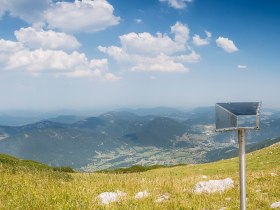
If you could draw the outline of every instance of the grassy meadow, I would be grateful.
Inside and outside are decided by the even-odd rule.
[[[0,155],[0,209],[123,209],[169,209],[196,209],[200,210],[239,209],[239,193],[238,162],[237,158],[206,164],[180,166],[167,168],[160,168],[139,173],[119,173],[115,174],[109,173],[68,173],[31,161],[26,161],[20,160],[4,155]],[[280,201],[280,143],[252,153],[247,154],[247,209],[270,209],[270,205],[274,202]],[[192,191],[195,184],[200,181],[206,181],[210,179],[223,179],[228,177],[234,179],[234,188],[230,189],[223,193],[205,194],[194,194]],[[97,197],[100,193],[119,190],[128,193],[120,201],[106,205],[102,205]],[[134,198],[135,193],[145,190],[150,193],[148,197],[138,200]],[[155,199],[159,196],[166,193],[170,195],[169,199],[160,203],[156,203]]]

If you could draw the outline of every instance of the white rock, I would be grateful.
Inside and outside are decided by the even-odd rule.
[[[104,192],[98,195],[98,197],[101,201],[102,204],[107,205],[112,202],[114,202],[118,201],[121,197],[126,196],[126,193],[125,193],[121,191],[117,191],[115,192]]]
[[[149,196],[149,193],[145,190],[146,191],[139,192],[135,194],[134,198],[137,199],[141,199]]]
[[[261,190],[259,189],[257,189],[256,192],[261,192]]]
[[[278,202],[276,202],[271,204],[271,208],[275,209],[276,208],[280,208],[280,201]]]
[[[270,173],[271,176],[277,176],[277,174],[275,173]]]
[[[165,201],[169,199],[170,198],[170,194],[169,193],[165,193],[165,194],[158,196],[156,200],[155,201],[156,203],[160,203]]]
[[[205,175],[202,175],[203,180],[204,179],[207,179],[209,177]]]
[[[223,192],[227,189],[230,189],[234,187],[234,183],[232,179],[231,178],[227,178],[223,180],[215,180],[203,181],[199,182],[195,185],[194,190],[193,188],[194,193],[201,193],[205,192],[208,193],[219,192]]]

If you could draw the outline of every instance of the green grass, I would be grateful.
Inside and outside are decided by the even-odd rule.
[[[168,168],[180,166],[184,165],[186,164],[178,164],[176,165],[169,166],[161,165],[154,165],[148,166],[134,165],[130,167],[124,168],[111,169],[103,170],[96,171],[96,173],[114,174],[120,174],[133,173],[137,173],[144,172],[155,169],[164,168]]]
[[[70,173],[55,171],[52,168],[42,164],[31,161],[24,161],[8,156],[0,155],[0,209],[123,209],[199,209],[217,210],[223,207],[230,209],[239,209],[239,194],[238,159],[234,158],[213,163],[160,168],[139,173]],[[270,209],[270,206],[273,202],[280,201],[280,144],[278,143],[267,148],[251,153],[247,155],[247,197],[248,209]],[[223,193],[205,194],[196,195],[192,191],[194,186],[198,181],[202,181],[202,175],[208,176],[208,179],[223,179],[229,177],[233,179],[235,187]],[[101,193],[107,191],[114,191],[120,190],[128,194],[120,201],[107,206],[101,205],[97,197]],[[141,200],[134,200],[134,194],[147,189],[151,196]],[[162,203],[154,203],[156,197],[165,193],[170,193],[170,199]],[[271,177],[271,173],[277,174]]]

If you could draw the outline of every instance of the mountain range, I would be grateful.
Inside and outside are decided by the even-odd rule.
[[[151,165],[156,164],[169,165],[183,163],[198,163],[221,159],[236,155],[236,153],[230,153],[227,151],[236,149],[236,133],[216,133],[214,125],[214,109],[209,107],[188,111],[184,111],[173,109],[163,108],[155,109],[125,110],[108,112],[94,117],[85,117],[72,115],[68,115],[53,117],[39,122],[18,126],[0,126],[0,153],[6,153],[20,158],[38,161],[54,166],[70,166],[77,169],[87,171],[93,171],[101,169],[130,166],[135,164],[144,165]],[[247,133],[247,144],[258,144],[267,139],[275,138],[280,136],[280,118],[277,111],[262,116],[261,131],[253,131]]]

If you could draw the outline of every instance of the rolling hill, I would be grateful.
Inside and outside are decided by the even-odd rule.
[[[0,173],[1,177],[0,182],[0,209],[87,209],[174,209],[239,209],[238,162],[237,158],[230,159],[212,163],[195,165],[193,164],[168,168],[160,168],[140,173],[118,174],[86,173],[68,173],[56,171],[45,165],[28,161],[19,160],[15,158],[4,155],[0,155]],[[280,144],[278,143],[255,152],[247,154],[247,208],[265,210],[270,209],[271,204],[280,201]],[[234,182],[234,187],[222,193],[204,194],[194,194],[193,189],[196,183],[200,181],[206,181],[212,179],[224,179],[227,178],[232,178]],[[104,205],[98,197],[102,192],[115,192],[119,190],[125,193],[121,199],[108,205]],[[147,191],[148,196],[141,199],[135,199],[135,193]],[[158,198],[164,195],[166,196],[164,201],[158,203]]]

